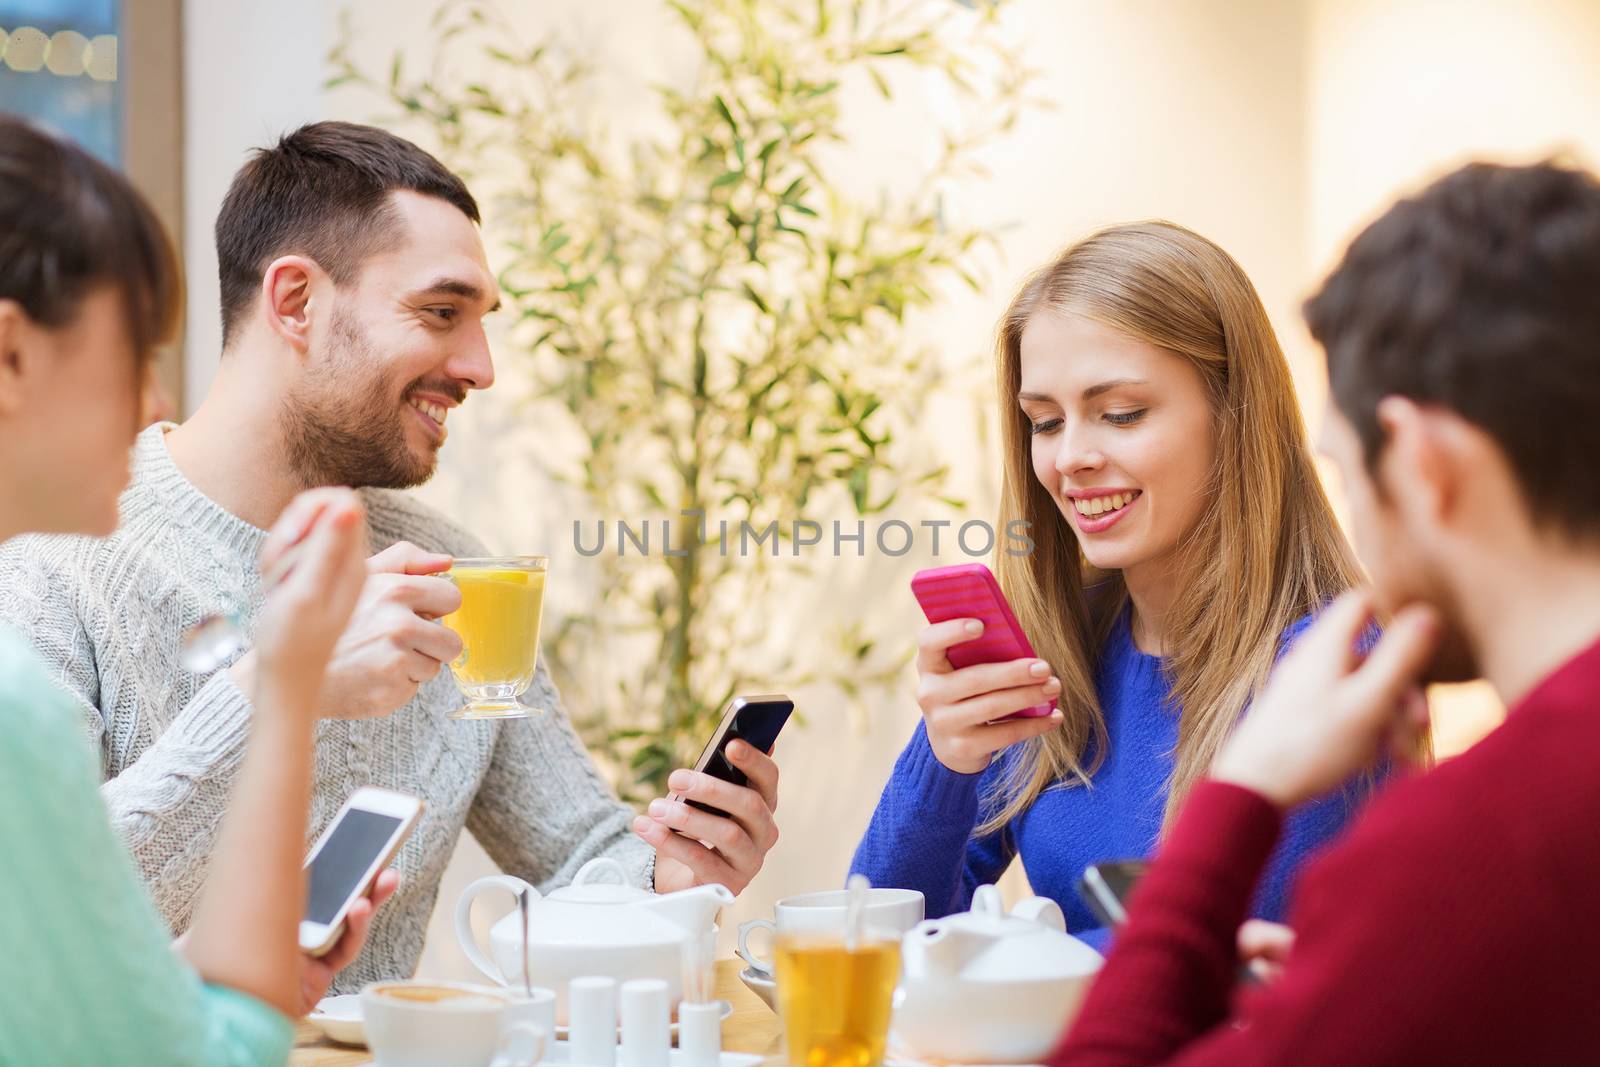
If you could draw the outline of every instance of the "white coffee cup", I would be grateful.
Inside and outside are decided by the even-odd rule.
[[[752,970],[762,975],[771,975],[773,968],[771,960],[756,955],[749,944],[751,934],[761,928],[777,934],[843,934],[849,893],[842,889],[808,893],[780,899],[774,907],[774,919],[751,919],[740,926],[738,952]],[[881,887],[868,889],[863,912],[864,927],[901,937],[924,919],[925,901],[922,892],[906,889]]]
[[[361,1001],[367,1044],[374,1057],[374,1067],[489,1067],[492,1061],[519,1067],[533,1067],[541,1061],[551,1035],[542,1026],[514,1019],[511,1002],[504,996],[458,983],[412,980],[374,983],[362,990]]]

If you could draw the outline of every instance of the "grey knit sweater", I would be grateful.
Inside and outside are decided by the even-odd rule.
[[[0,549],[0,620],[24,633],[80,708],[84,728],[100,756],[105,802],[158,906],[176,933],[186,929],[248,736],[250,703],[222,669],[203,677],[186,673],[176,662],[182,630],[209,612],[244,607],[252,617],[261,600],[256,560],[266,534],[206,497],[174,466],[158,424],[140,434],[117,533],[104,540],[57,536],[18,537]],[[317,730],[316,779],[308,842],[323,830],[352,791],[369,783],[421,796],[427,811],[397,858],[403,886],[379,912],[362,956],[337,978],[335,991],[353,991],[372,980],[411,975],[416,965],[443,871],[464,826],[503,869],[543,887],[565,883],[588,858],[610,855],[647,886],[653,876],[654,852],[630,833],[632,813],[608,790],[574,733],[542,665],[527,700],[549,714],[497,723],[453,721],[445,717],[462,699],[448,669],[425,685],[410,703],[384,719],[322,721]],[[374,553],[400,540],[454,555],[485,555],[477,540],[401,492],[363,489]]]

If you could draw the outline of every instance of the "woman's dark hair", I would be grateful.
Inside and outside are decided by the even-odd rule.
[[[122,293],[136,351],[141,362],[174,332],[181,303],[181,276],[174,251],[154,212],[124,177],[76,145],[48,133],[16,116],[0,112],[0,300],[16,301],[33,321],[48,328],[61,328],[73,320],[85,295],[103,285],[115,285]]]

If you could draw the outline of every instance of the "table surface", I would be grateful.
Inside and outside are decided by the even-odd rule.
[[[743,961],[730,959],[716,963],[716,996],[733,1004],[733,1012],[723,1023],[723,1048],[728,1051],[754,1053],[770,1057],[779,1054],[779,1021],[774,1013],[739,981],[737,976]],[[364,1067],[373,1061],[370,1052],[364,1048],[339,1045],[330,1041],[309,1021],[301,1020],[296,1025],[296,1042],[289,1060],[290,1067]]]

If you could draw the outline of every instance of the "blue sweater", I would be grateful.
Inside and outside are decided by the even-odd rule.
[[[1019,853],[1033,891],[1061,904],[1070,931],[1100,948],[1109,940],[1074,888],[1088,863],[1150,856],[1159,836],[1177,736],[1178,714],[1168,703],[1170,689],[1158,658],[1137,650],[1125,611],[1102,652],[1097,671],[1097,689],[1106,719],[1109,745],[1091,786],[1050,787],[1008,825],[984,837],[974,837],[982,804],[1003,764],[1003,753],[981,774],[963,774],[947,769],[933,753],[922,722],[899,759],[850,867],[878,886],[913,888],[925,894],[928,918],[968,909],[975,887],[995,881]],[[1296,872],[1307,857],[1340,830],[1369,790],[1362,782],[1293,810],[1255,898],[1254,916],[1281,921]],[[1307,616],[1283,635],[1285,648],[1310,624]]]

